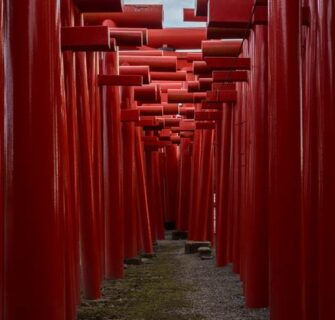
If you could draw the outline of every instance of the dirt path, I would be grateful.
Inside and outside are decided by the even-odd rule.
[[[184,241],[163,240],[159,242],[157,249],[157,257],[153,258],[138,266],[128,266],[126,273],[126,279],[121,281],[105,281],[103,288],[103,299],[96,301],[84,301],[79,309],[78,320],[110,320],[114,319],[123,320],[200,320],[204,319],[215,320],[268,320],[267,310],[248,310],[243,305],[242,288],[237,276],[232,273],[229,268],[217,269],[213,260],[201,260],[195,255],[184,255]]]

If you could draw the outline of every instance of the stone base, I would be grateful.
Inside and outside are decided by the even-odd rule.
[[[142,263],[142,261],[140,257],[135,257],[133,258],[126,258],[124,261],[125,264],[128,265],[141,265]]]
[[[141,256],[143,258],[150,259],[156,257],[156,254],[154,253],[142,253]]]
[[[198,251],[200,257],[201,256],[211,256],[212,252],[212,251],[210,247],[199,247],[197,251]]]
[[[176,230],[172,231],[172,240],[186,240],[188,236],[188,232],[186,231],[181,231]]]
[[[209,256],[200,256],[200,259],[203,260],[211,260],[215,257],[211,255]]]
[[[211,245],[212,244],[208,241],[186,241],[185,244],[185,254],[190,254],[197,253],[199,248],[202,247],[210,247]]]

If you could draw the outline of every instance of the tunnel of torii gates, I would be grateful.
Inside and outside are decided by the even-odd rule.
[[[98,300],[102,280],[123,278],[124,259],[152,253],[154,241],[164,238],[164,224],[188,233],[188,240],[211,241],[216,248],[216,265],[221,268],[230,262],[243,283],[246,305],[251,308],[269,307],[271,320],[335,320],[335,61],[335,2],[331,0],[196,0],[194,9],[184,9],[184,21],[207,21],[206,28],[163,29],[163,7],[159,5],[125,5],[119,0],[2,0],[0,13],[1,59],[1,109],[0,172],[1,176],[0,299],[0,320],[73,320],[81,297]]]

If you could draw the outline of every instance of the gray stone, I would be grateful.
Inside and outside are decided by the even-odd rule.
[[[126,258],[124,261],[125,264],[128,265],[138,265],[142,264],[141,258],[139,257],[135,257],[133,258]]]
[[[185,254],[191,254],[196,253],[198,252],[198,248],[203,247],[209,247],[210,249],[211,243],[208,241],[190,241],[190,240],[185,242]]]
[[[198,250],[199,255],[202,256],[210,256],[212,252],[211,248],[209,247],[199,247]]]

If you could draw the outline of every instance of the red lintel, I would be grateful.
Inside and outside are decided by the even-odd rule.
[[[62,50],[79,51],[115,51],[116,47],[115,40],[111,39],[108,27],[102,26],[81,26],[77,27],[61,27],[61,44]]]
[[[98,85],[103,86],[141,86],[143,83],[143,78],[142,76],[134,75],[98,75]]]
[[[210,69],[221,70],[250,70],[250,58],[224,57],[205,57],[205,62],[206,60],[207,65]]]

